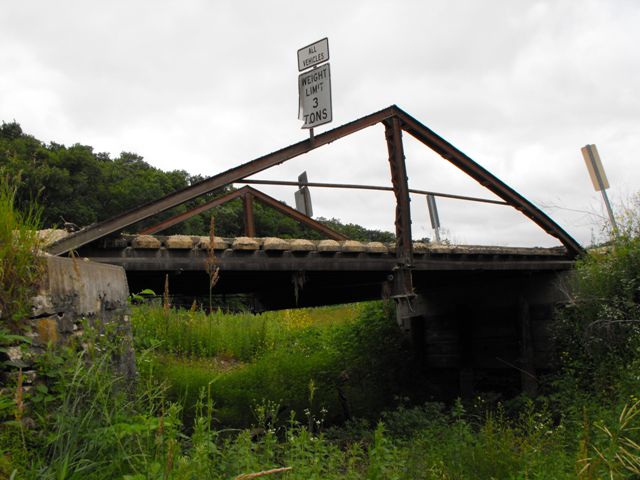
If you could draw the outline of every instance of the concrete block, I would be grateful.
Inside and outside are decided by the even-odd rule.
[[[131,247],[139,249],[159,249],[161,246],[161,241],[157,238],[153,236],[149,235],[137,235],[132,241]]]
[[[320,240],[317,245],[317,250],[320,252],[339,252],[341,249],[340,244],[338,241],[330,239],[326,239],[324,240]]]
[[[364,243],[357,241],[351,240],[347,240],[341,243],[341,248],[342,252],[351,253],[359,253],[366,252],[366,247]]]
[[[272,237],[264,238],[262,248],[266,251],[284,251],[290,249],[290,245],[288,241],[278,238]]]
[[[48,256],[46,260],[46,269],[37,298],[39,311],[67,312],[71,311],[78,315],[95,315],[105,311],[120,308],[127,309],[129,294],[125,271],[122,267],[62,257]]]
[[[388,253],[388,248],[381,242],[368,242],[365,246],[367,252],[377,254]]]
[[[214,250],[225,250],[229,247],[230,243],[222,237],[214,237],[214,247],[213,245]],[[208,250],[210,245],[210,237],[206,236],[200,236],[196,246],[199,249]]]
[[[170,235],[165,240],[165,247],[169,249],[189,249],[193,248],[193,241],[191,236],[183,235]]]
[[[416,254],[424,254],[429,252],[429,246],[426,244],[422,242],[413,242],[413,252]]]
[[[37,231],[37,236],[44,246],[52,244],[64,238],[70,234],[67,231],[62,229],[45,229]]]
[[[305,252],[312,251],[316,250],[316,245],[312,241],[303,239],[290,240],[290,247],[291,251],[298,252]]]
[[[233,240],[232,249],[235,250],[243,250],[252,251],[258,250],[260,246],[258,242],[254,238],[246,237],[238,237]]]

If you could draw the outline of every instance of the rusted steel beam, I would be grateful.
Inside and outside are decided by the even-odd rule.
[[[242,198],[243,202],[244,222],[245,236],[250,237],[255,237],[256,235],[255,222],[254,218],[253,201],[254,195],[250,192],[246,192]]]
[[[510,206],[507,202],[500,200],[496,200],[438,192],[414,189],[409,188],[409,192],[413,194],[428,195],[439,197],[469,201],[492,204]],[[345,189],[354,189],[378,191],[386,191],[393,192],[393,187],[356,184],[345,184],[314,182],[309,182],[304,185],[311,187]],[[233,183],[256,185],[270,185],[298,187],[300,183],[291,181],[244,179]]]
[[[430,148],[488,189],[528,217],[550,235],[556,237],[565,247],[569,256],[575,258],[585,253],[583,247],[556,223],[543,212],[525,198],[445,140],[411,116],[396,106],[394,106],[395,116],[400,120],[402,129]]]
[[[174,216],[147,228],[139,232],[139,234],[154,234],[164,230],[172,226],[182,222],[194,216],[209,210],[215,207],[235,199],[243,196],[247,192],[250,187],[245,187],[234,191],[187,211]]]
[[[384,122],[385,126],[385,133],[388,151],[393,189],[396,199],[396,211],[395,218],[397,255],[402,264],[407,265],[411,265],[412,255],[412,247],[410,201],[405,159],[402,142],[402,133],[398,119],[394,117]]]
[[[123,229],[131,225],[231,183],[252,175],[334,141],[371,126],[393,116],[395,112],[395,107],[389,107],[382,110],[315,136],[313,142],[307,139],[233,168],[152,202],[146,204],[109,219],[90,226],[64,238],[48,247],[48,252],[55,255],[59,255]]]
[[[341,241],[343,240],[347,240],[347,237],[315,220],[303,214],[281,202],[261,192],[250,187],[244,187],[250,189],[251,193],[255,199],[273,208],[316,231],[325,235],[330,239]]]
[[[401,328],[408,328],[413,307],[412,301],[415,296],[413,286],[411,269],[413,265],[413,247],[411,231],[411,224],[410,201],[408,182],[402,139],[402,133],[399,120],[394,117],[383,122],[385,126],[385,131],[393,189],[396,200],[395,225],[396,233],[396,265],[394,269],[391,296],[396,299],[396,319]]]

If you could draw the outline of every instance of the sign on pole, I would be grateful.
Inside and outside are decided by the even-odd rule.
[[[330,67],[328,63],[299,75],[298,81],[299,99],[299,119],[304,121],[302,128],[312,128],[332,121],[331,89],[330,74]]]
[[[298,80],[299,104],[299,111],[298,118],[304,122],[302,129],[310,129],[310,138],[313,139],[313,128],[332,121],[331,87],[330,70],[329,63],[317,66],[329,60],[329,52],[328,37],[320,40],[298,50],[298,71],[313,69],[299,75]]]
[[[602,164],[596,147],[595,145],[585,145],[581,150],[593,185],[596,191],[600,191],[609,188],[609,184]]]
[[[300,49],[297,51],[298,59],[298,70],[302,71],[329,60],[329,53],[328,38],[325,38]]]
[[[593,185],[596,191],[601,191],[613,230],[617,232],[617,226],[614,214],[605,190],[610,187],[607,178],[597,150],[596,146],[592,144],[581,147],[582,154],[585,162]]]
[[[312,217],[313,215],[310,193],[308,186],[308,178],[305,170],[298,178],[298,184],[300,188],[295,193],[295,197],[296,209],[308,217]]]

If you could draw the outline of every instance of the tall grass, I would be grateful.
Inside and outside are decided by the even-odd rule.
[[[133,309],[132,320],[136,342],[141,348],[154,347],[161,351],[179,356],[200,357],[212,357],[219,356],[244,362],[248,362],[267,352],[286,345],[302,332],[311,328],[315,330],[340,325],[353,320],[358,316],[361,306],[356,304],[345,306],[314,309],[287,310],[279,312],[267,312],[257,315],[249,313],[237,313],[231,314],[215,311],[208,314],[200,310],[174,310],[168,312],[156,305],[139,305]]]
[[[194,416],[185,424],[181,421],[180,404],[168,402],[161,388],[152,382],[140,381],[133,395],[126,394],[119,379],[108,368],[108,355],[96,357],[89,368],[83,356],[70,359],[58,373],[63,388],[55,409],[37,419],[38,424],[27,432],[26,458],[14,465],[15,478],[64,479],[124,479],[128,480],[209,478],[214,479],[253,478],[270,471],[280,471],[283,479],[475,479],[576,478],[577,468],[574,451],[564,444],[570,436],[547,415],[530,405],[517,419],[509,419],[498,411],[475,420],[459,405],[449,411],[435,404],[391,411],[383,415],[383,423],[352,422],[343,428],[324,429],[321,410],[314,410],[314,390],[307,385],[307,399],[311,413],[301,417],[282,411],[282,405],[264,402],[255,405],[253,428],[237,430],[215,427],[215,384],[199,390]],[[626,431],[632,431],[637,425],[633,409],[624,413]],[[597,444],[604,456],[622,452],[614,445],[607,450]],[[607,468],[593,468],[594,479],[607,472]],[[7,447],[6,437],[0,436],[0,447]],[[613,478],[624,478],[618,468]],[[632,439],[628,435],[621,446],[625,446]]]
[[[220,314],[209,316],[195,312],[175,312],[164,318],[157,307],[144,307],[133,313],[134,330],[141,335],[145,345],[156,345],[154,375],[168,381],[172,398],[184,404],[186,415],[191,415],[200,389],[210,387],[216,400],[216,418],[221,424],[241,427],[249,425],[252,419],[252,405],[262,400],[280,403],[285,410],[304,416],[307,410],[328,409],[327,422],[336,423],[357,415],[373,417],[399,393],[409,394],[406,390],[412,370],[413,356],[405,349],[391,309],[383,301],[365,304],[274,312],[255,316],[246,314]],[[308,401],[310,384],[315,385],[313,402]],[[203,341],[216,342],[207,348]]]
[[[41,265],[37,260],[38,251],[40,244],[37,234],[42,210],[33,203],[26,211],[18,211],[15,204],[16,186],[20,180],[19,178],[10,178],[0,170],[0,318],[10,326],[24,317],[29,312],[30,300],[34,290],[36,282],[42,270]]]

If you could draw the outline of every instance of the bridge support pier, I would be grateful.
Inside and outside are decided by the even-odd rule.
[[[444,399],[457,397],[470,398],[480,392],[497,392],[509,396],[522,392],[534,396],[537,392],[537,375],[551,369],[553,352],[551,330],[555,306],[568,301],[561,287],[565,273],[544,272],[485,272],[474,274],[440,276],[437,281],[430,281],[427,275],[414,275],[421,317],[410,318],[412,341],[423,372],[428,382],[428,396]]]

